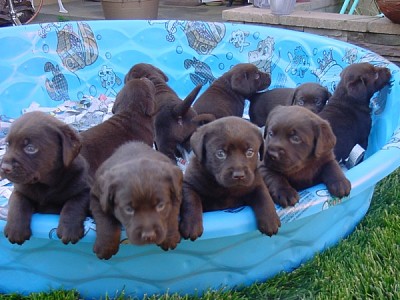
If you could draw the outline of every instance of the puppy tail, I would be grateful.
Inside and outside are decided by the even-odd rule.
[[[175,106],[174,111],[174,112],[176,115],[177,116],[181,116],[185,115],[193,103],[196,98],[202,87],[202,84],[200,84],[196,86],[191,92],[182,102]]]

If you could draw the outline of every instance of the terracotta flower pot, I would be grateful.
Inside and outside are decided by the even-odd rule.
[[[376,2],[381,12],[390,20],[394,23],[399,24],[400,24],[400,1],[396,0],[376,0]]]

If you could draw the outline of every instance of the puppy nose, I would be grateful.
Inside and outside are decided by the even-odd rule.
[[[146,241],[150,242],[148,241],[152,241],[154,240],[156,236],[156,232],[153,230],[146,230],[142,232],[141,236],[142,240]]]
[[[284,154],[284,150],[283,149],[279,149],[271,148],[267,150],[268,157],[272,160],[279,160],[280,156],[280,155]]]
[[[245,178],[245,172],[241,170],[237,170],[233,172],[232,177],[233,179],[237,180],[241,180]]]
[[[12,165],[8,163],[3,162],[1,165],[1,170],[6,174],[8,174],[12,172]]]

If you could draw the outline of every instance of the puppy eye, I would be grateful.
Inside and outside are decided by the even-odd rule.
[[[302,142],[301,138],[300,137],[296,135],[292,135],[291,137],[290,135],[290,141],[294,144],[298,144]]]
[[[260,74],[258,72],[257,74],[256,72],[255,77],[256,80],[260,78]]]
[[[317,98],[315,100],[315,104],[319,106],[322,104],[322,100],[321,100]]]
[[[164,210],[165,206],[166,206],[165,203],[166,202],[161,202],[159,203],[158,203],[156,207],[156,211],[159,212],[163,210]]]
[[[129,206],[125,206],[124,210],[126,214],[130,215],[134,215],[134,211],[135,212],[133,208],[134,207],[127,205]]]
[[[274,135],[273,131],[268,131],[268,135],[267,133],[268,137],[273,137]]]
[[[226,154],[224,150],[217,150],[216,154],[215,154],[218,159],[222,160],[226,159]]]
[[[304,105],[304,101],[301,99],[300,99],[296,101],[297,103],[297,105],[302,106]]]
[[[254,150],[252,148],[248,148],[250,149],[247,149],[246,153],[246,157],[249,158],[253,157],[254,155]]]
[[[37,153],[40,150],[37,147],[32,144],[29,144],[24,147],[24,152],[27,154],[31,154],[29,155]]]

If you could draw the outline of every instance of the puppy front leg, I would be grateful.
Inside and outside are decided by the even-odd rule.
[[[30,200],[20,193],[18,191],[14,190],[11,195],[9,201],[9,208],[8,212],[7,221],[4,231],[5,236],[7,237],[12,244],[17,244],[22,245],[25,241],[30,239],[32,233],[30,225],[31,225],[32,214],[34,213],[34,208]]]
[[[64,205],[61,211],[60,215],[59,224],[57,230],[57,236],[61,239],[64,244],[68,244],[70,242],[73,244],[77,243],[84,235],[84,219],[88,216],[89,202],[89,191],[82,192],[82,194],[68,200]]]
[[[200,195],[184,182],[183,185],[183,199],[181,207],[180,216],[180,230],[181,234],[184,239],[189,239],[193,241],[202,235],[203,231],[203,216],[202,201]]]
[[[263,182],[254,192],[251,196],[252,196],[248,202],[249,206],[253,209],[256,217],[258,229],[264,234],[271,236],[277,233],[278,229],[281,225],[280,219],[276,211],[274,203],[269,193],[267,188]]]
[[[337,161],[329,161],[324,167],[321,174],[322,182],[325,183],[328,189],[329,193],[333,196],[341,198],[349,195],[351,190],[351,184],[349,180],[345,176]]]
[[[96,238],[95,243],[93,247],[93,252],[101,259],[109,259],[118,252],[119,248],[121,232],[121,226],[117,219],[113,216],[104,212],[101,207],[99,201],[96,197],[92,195],[90,201],[90,207],[96,226]]]
[[[299,195],[297,191],[291,186],[286,177],[279,173],[269,169],[266,166],[262,165],[258,168],[262,176],[271,196],[274,202],[284,208],[288,206],[294,206],[299,200]]]
[[[167,231],[167,235],[163,242],[159,245],[163,250],[175,249],[177,245],[180,241],[181,239],[181,235],[179,231],[179,213],[180,207],[176,205],[173,205],[168,221],[167,225],[168,227]]]

